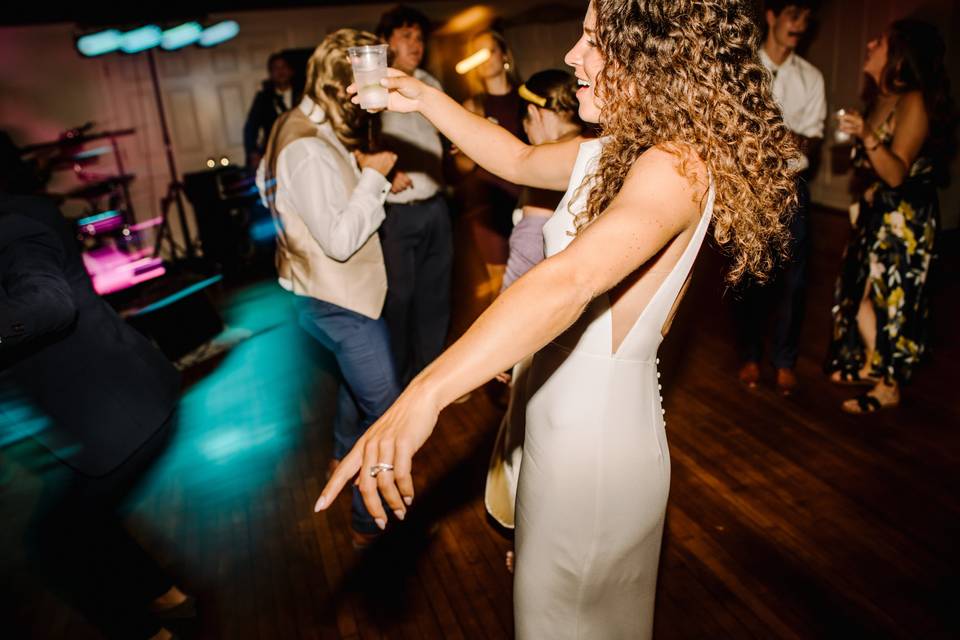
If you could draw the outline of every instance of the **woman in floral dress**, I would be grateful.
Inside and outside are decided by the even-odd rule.
[[[860,200],[850,208],[855,229],[846,250],[835,293],[834,327],[827,365],[834,383],[872,386],[866,393],[846,401],[842,408],[849,413],[867,413],[899,405],[901,384],[907,382],[926,349],[927,281],[935,246],[939,214],[936,186],[947,151],[952,110],[943,62],[944,44],[934,26],[914,20],[895,21],[884,34],[869,41],[864,69],[867,79],[865,116],[851,111],[840,116],[838,128],[854,137],[855,188]]]

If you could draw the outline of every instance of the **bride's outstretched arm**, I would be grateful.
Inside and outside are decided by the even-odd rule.
[[[458,341],[414,379],[391,408],[369,429],[339,465],[316,503],[316,510],[326,509],[342,488],[359,473],[359,484],[368,510],[382,527],[386,520],[380,494],[400,519],[413,498],[412,457],[432,432],[441,409],[549,342],[573,323],[593,298],[612,287],[660,251],[669,241],[698,218],[697,196],[703,192],[705,184],[693,185],[676,171],[676,157],[654,148],[638,159],[610,207],[563,251],[537,265],[503,293]],[[370,475],[370,469],[381,462],[396,466],[393,470]]]
[[[566,189],[578,153],[580,140],[533,146],[524,143],[505,129],[482,117],[471,112],[442,92],[398,71],[391,69],[390,76],[383,81],[390,91],[389,110],[403,112],[418,111],[429,120],[466,155],[489,172],[515,184],[561,191]],[[351,85],[347,90],[352,93],[355,86]]]

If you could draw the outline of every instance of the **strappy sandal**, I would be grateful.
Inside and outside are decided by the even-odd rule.
[[[841,409],[846,413],[855,415],[875,413],[884,409],[889,409],[897,407],[899,403],[893,403],[883,404],[877,397],[864,393],[843,403]],[[849,405],[851,400],[857,403],[855,405]]]
[[[838,370],[835,377],[832,373],[829,379],[833,383],[842,386],[852,386],[875,385],[880,379],[868,376],[861,376],[859,370]]]

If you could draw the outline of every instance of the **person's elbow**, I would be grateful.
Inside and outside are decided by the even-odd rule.
[[[325,243],[322,248],[325,255],[335,261],[343,263],[346,262],[355,254],[359,247],[354,245],[354,243],[345,241],[334,241]]]
[[[49,293],[45,314],[46,320],[45,324],[47,331],[58,332],[69,328],[75,321],[78,314],[78,310],[68,285],[54,288]]]
[[[903,184],[904,180],[904,176],[897,176],[887,181],[888,186],[893,189],[897,189]]]
[[[891,168],[888,175],[884,177],[884,181],[890,188],[894,189],[899,188],[903,184],[907,177],[907,172],[906,168],[902,166],[900,162],[897,162],[897,166]]]
[[[71,326],[75,321],[79,312],[71,299],[58,306],[52,316],[52,321],[51,332],[57,332],[65,330]]]
[[[555,286],[551,288],[557,293],[557,298],[563,301],[564,307],[583,309],[600,293],[601,289],[598,279],[590,270],[584,269],[568,256],[562,252],[543,261],[538,267]]]

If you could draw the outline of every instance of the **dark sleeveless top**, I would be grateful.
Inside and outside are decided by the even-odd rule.
[[[474,100],[486,118],[496,123],[520,139],[527,140],[522,125],[522,118],[523,102],[518,93],[518,88],[513,88],[505,95],[495,95],[483,93],[475,95]],[[481,180],[499,189],[514,199],[518,198],[522,190],[520,186],[508,182],[481,169]]]

